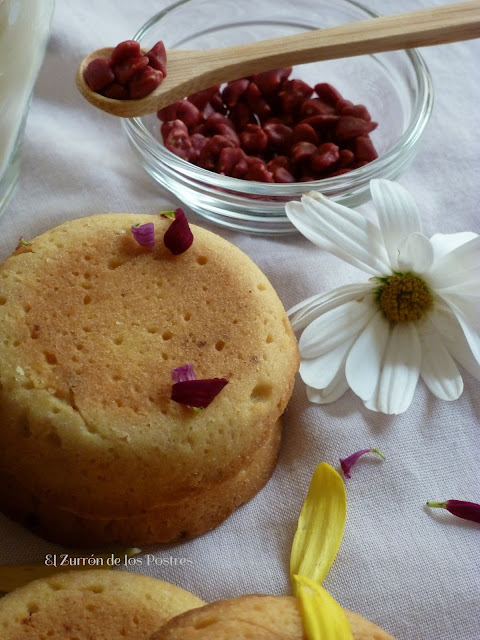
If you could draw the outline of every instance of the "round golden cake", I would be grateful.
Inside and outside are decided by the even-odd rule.
[[[195,522],[175,521],[175,510],[214,494],[208,529],[226,517],[222,501],[237,505],[235,477],[243,479],[241,502],[252,496],[271,473],[278,448],[278,421],[290,397],[298,364],[298,348],[282,304],[269,281],[248,256],[221,237],[192,225],[194,242],[186,252],[173,256],[163,243],[163,235],[172,222],[160,216],[129,214],[103,214],[64,223],[20,247],[0,267],[0,470],[24,492],[66,518],[125,522],[131,534],[121,540],[132,545],[158,541],[164,542],[202,532]],[[196,411],[171,399],[172,370],[191,363],[198,379],[225,378],[229,382],[206,409]],[[154,521],[145,540],[131,523],[172,505],[168,536]],[[130,227],[149,222],[155,223],[155,246],[147,249],[136,242]],[[105,525],[103,543],[119,540]],[[230,481],[232,485],[229,496],[217,489]],[[0,507],[9,500],[0,486]],[[249,485],[249,469],[256,470]]]
[[[215,602],[180,614],[170,620],[151,636],[150,640],[245,640],[249,639],[262,640],[308,640],[303,628],[301,612],[298,599],[290,596],[246,595],[231,599]],[[355,613],[345,610],[354,640],[395,640],[392,636],[370,621]]]
[[[43,638],[51,640],[117,640],[121,638],[127,640],[137,640],[148,639],[152,633],[172,617],[184,611],[202,606],[203,602],[191,593],[169,583],[137,573],[93,569],[69,571],[32,582],[14,591],[0,599],[0,637],[4,640],[39,640]]]
[[[167,542],[177,538],[191,538],[211,529],[224,520],[239,506],[260,490],[269,478],[275,466],[281,437],[281,420],[278,420],[267,439],[253,455],[250,462],[233,477],[206,489],[192,500],[189,496],[175,504],[161,505],[148,511],[125,518],[90,518],[56,507],[50,502],[35,495],[20,484],[14,476],[0,470],[1,504],[5,513],[34,532],[47,538],[79,547],[103,544],[107,541],[126,545],[133,544],[131,540],[138,540],[141,545],[159,542]]]

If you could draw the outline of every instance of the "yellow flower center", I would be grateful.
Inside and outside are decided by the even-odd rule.
[[[389,321],[395,324],[419,320],[433,305],[433,297],[426,283],[419,277],[410,273],[398,274],[379,279],[382,284],[377,290],[377,301],[385,316]]]

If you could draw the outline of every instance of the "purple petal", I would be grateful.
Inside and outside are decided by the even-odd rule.
[[[134,238],[141,246],[148,247],[153,247],[155,243],[154,230],[154,226],[153,222],[149,222],[142,225],[132,226],[131,229]]]
[[[480,524],[480,504],[466,501],[454,500],[448,500],[444,502],[435,502],[431,501],[427,502],[427,506],[434,507],[444,508],[457,517],[472,521]]]
[[[186,380],[181,382],[177,382],[172,385],[171,399],[176,402],[195,408],[206,408],[224,387],[229,381],[221,377],[212,379],[194,380]]]
[[[171,372],[173,383],[177,383],[196,379],[194,371],[192,364],[186,364],[174,369]]]
[[[368,449],[360,450],[356,452],[345,458],[341,458],[339,459],[345,478],[351,478],[350,471],[360,457],[367,453],[375,453],[385,460],[385,456],[377,449],[373,449]]]
[[[173,255],[178,255],[186,251],[192,244],[194,239],[183,209],[177,208],[174,212],[175,219],[164,234],[164,243]]]

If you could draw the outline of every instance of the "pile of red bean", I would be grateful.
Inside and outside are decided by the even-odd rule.
[[[151,93],[162,81],[167,74],[166,67],[166,51],[162,41],[156,43],[152,49],[145,54],[141,53],[140,44],[136,41],[128,40],[117,44],[109,58],[96,58],[89,63],[84,73],[84,78],[89,87],[94,91],[110,98],[122,100],[129,99],[140,99]]]
[[[157,115],[162,122],[161,131],[165,147],[178,156],[203,168],[228,176],[255,181],[285,183],[316,180],[342,174],[364,165],[378,157],[369,135],[376,127],[366,107],[344,99],[334,87],[326,83],[319,83],[312,88],[300,79],[290,79],[291,67],[258,74],[199,92],[160,110]]]

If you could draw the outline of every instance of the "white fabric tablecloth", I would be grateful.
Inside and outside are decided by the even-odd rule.
[[[465,390],[460,399],[450,404],[436,399],[419,383],[411,408],[399,417],[369,412],[351,391],[335,403],[321,407],[309,404],[299,377],[285,417],[285,438],[278,466],[266,488],[215,530],[195,540],[163,549],[154,547],[138,557],[144,561],[129,568],[174,582],[208,601],[251,592],[289,594],[288,559],[298,514],[316,464],[323,460],[338,468],[338,459],[364,447],[377,447],[388,456],[385,462],[372,456],[359,462],[346,482],[348,510],[344,540],[324,585],[341,604],[377,622],[399,640],[476,640],[480,639],[479,526],[424,507],[426,501],[453,498],[480,502],[479,463],[479,383],[464,371]],[[94,3],[83,0],[57,0],[51,39],[28,118],[23,151],[22,175],[14,197],[0,221],[0,260],[8,257],[22,234],[28,239],[63,221],[100,212],[158,212],[180,204],[148,176],[133,157],[118,120],[92,108],[78,93],[73,82],[77,64],[88,51],[129,38],[145,20],[168,4],[166,0],[104,0]],[[479,211],[480,51],[479,40],[422,49],[435,85],[435,106],[416,161],[399,182],[409,189],[419,203],[426,235],[470,230],[480,232]],[[284,237],[253,237],[213,226],[187,210],[189,220],[215,231],[251,255],[270,279],[287,309],[314,293],[366,277],[329,254],[324,254],[299,235]],[[43,561],[46,554],[63,551],[0,516],[0,564]],[[404,0],[397,2],[365,1],[372,9],[384,14],[441,4],[433,0]],[[370,205],[363,205],[367,215],[374,215]]]

